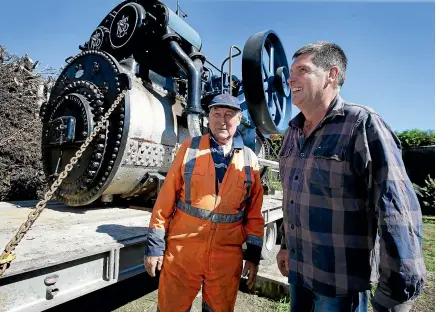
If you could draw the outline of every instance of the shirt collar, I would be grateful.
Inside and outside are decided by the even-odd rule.
[[[328,108],[324,118],[321,120],[320,124],[321,124],[327,120],[335,117],[336,116],[343,116],[344,114],[344,102],[342,98],[341,98],[339,94],[338,93],[334,99],[333,99]],[[303,128],[305,119],[305,118],[301,111],[300,113],[295,116],[289,123],[289,125],[298,128]]]
[[[241,135],[238,130],[237,132],[236,130],[235,136],[234,134],[232,145],[232,149],[243,149],[244,145],[244,143]],[[213,136],[212,132],[209,131],[210,136],[212,145],[216,147],[220,145],[218,144]]]

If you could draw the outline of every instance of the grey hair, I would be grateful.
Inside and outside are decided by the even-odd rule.
[[[347,64],[347,58],[343,50],[336,44],[325,41],[319,41],[310,43],[302,47],[295,52],[292,58],[294,59],[301,55],[306,54],[312,54],[313,56],[312,61],[314,65],[326,70],[330,69],[333,66],[337,66],[339,69],[337,80],[339,89],[344,83],[346,74]]]

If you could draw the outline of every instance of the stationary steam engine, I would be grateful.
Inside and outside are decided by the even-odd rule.
[[[43,123],[42,153],[45,173],[50,182],[54,181],[64,169],[79,148],[93,132],[99,121],[125,89],[127,92],[63,181],[56,192],[57,199],[70,206],[83,206],[98,200],[109,203],[116,198],[153,198],[159,190],[180,143],[188,137],[197,136],[207,132],[207,106],[214,96],[221,93],[231,93],[239,98],[243,109],[243,120],[239,128],[246,144],[258,154],[262,164],[269,164],[264,160],[266,139],[270,134],[283,132],[287,126],[291,113],[290,91],[286,80],[289,74],[287,58],[279,38],[275,32],[270,30],[257,33],[248,38],[242,52],[236,45],[230,48],[229,54],[220,67],[211,64],[201,52],[202,42],[199,34],[162,2],[149,0],[122,1],[101,22],[81,49],[79,54],[66,60],[67,64],[53,87],[49,101],[41,106],[40,116]],[[242,54],[242,80],[231,74],[233,57]],[[224,72],[224,64],[229,61],[229,72]]]

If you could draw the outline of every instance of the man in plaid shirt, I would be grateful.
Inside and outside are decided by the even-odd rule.
[[[279,154],[283,189],[284,231],[282,247],[277,256],[277,263],[282,274],[288,277],[291,293],[291,312],[322,311],[334,312],[366,310],[366,303],[358,296],[367,293],[370,288],[371,265],[375,256],[374,247],[377,234],[380,239],[379,281],[372,302],[375,311],[409,311],[413,302],[422,291],[426,277],[426,272],[421,245],[423,228],[421,210],[411,182],[406,173],[402,159],[400,142],[391,129],[375,111],[367,107],[345,102],[338,93],[345,80],[347,59],[341,48],[334,44],[326,42],[316,42],[302,47],[294,54],[288,82],[292,90],[292,101],[301,111],[289,124]]]

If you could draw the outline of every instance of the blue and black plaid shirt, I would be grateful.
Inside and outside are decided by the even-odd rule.
[[[426,273],[421,244],[423,227],[420,207],[414,190],[403,165],[399,140],[378,114],[367,107],[345,103],[338,95],[331,105],[325,117],[309,137],[305,138],[303,134],[304,117],[301,113],[294,118],[285,134],[279,155],[284,197],[283,202],[285,226],[287,234],[284,241],[289,251],[290,266],[289,283],[304,286],[311,290],[327,296],[339,296],[348,295],[370,289],[371,267],[377,230],[380,237],[379,283],[373,300],[388,308],[417,297],[423,289]]]

